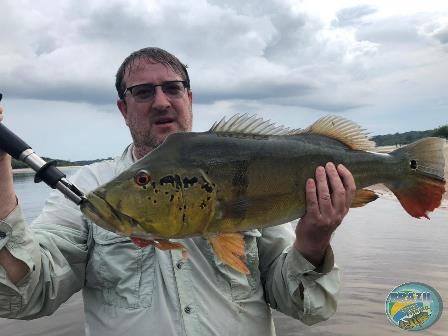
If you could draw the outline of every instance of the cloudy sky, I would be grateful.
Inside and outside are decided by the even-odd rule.
[[[304,127],[323,115],[340,115],[358,122],[373,135],[434,128],[448,123],[448,1],[430,0],[367,0],[307,0],[249,1],[233,0],[167,0],[161,1],[139,0],[63,0],[59,1],[1,0],[0,5],[0,90],[5,96],[1,103],[6,109],[5,124],[26,140],[41,155],[72,160],[101,158],[118,155],[131,140],[129,133],[115,104],[114,77],[119,64],[132,51],[148,46],[159,46],[175,54],[189,67],[194,97],[194,131],[205,131],[217,119],[237,113],[254,113],[294,128]]]

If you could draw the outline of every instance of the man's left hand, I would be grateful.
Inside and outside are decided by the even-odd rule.
[[[306,186],[306,212],[299,221],[296,230],[296,239],[294,246],[307,260],[317,267],[321,266],[326,250],[330,243],[331,235],[341,223],[348,211],[356,191],[356,187],[354,179],[350,171],[341,164],[336,167],[333,163],[328,163],[323,167],[317,167],[315,174],[315,179],[308,179]]]

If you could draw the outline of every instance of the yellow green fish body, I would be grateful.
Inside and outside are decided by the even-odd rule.
[[[351,122],[338,117],[328,117],[320,120],[305,130],[291,130],[273,125],[263,120],[244,116],[237,116],[214,125],[210,131],[201,133],[178,133],[170,135],[161,146],[137,162],[113,180],[90,193],[81,211],[99,225],[122,234],[149,239],[165,239],[238,232],[281,224],[302,216],[305,211],[305,185],[307,178],[314,177],[315,167],[331,162],[344,164],[353,174],[358,190],[377,183],[383,183],[393,190],[407,211],[415,217],[420,217],[439,206],[444,189],[444,140],[437,138],[428,138],[389,154],[380,154],[373,152],[374,146],[359,127]],[[361,205],[376,198],[373,193],[359,192]],[[420,202],[416,194],[423,192],[425,199]]]
[[[432,316],[427,312],[420,312],[412,317],[404,320],[400,320],[399,323],[399,327],[403,329],[411,329],[418,326],[420,327]]]

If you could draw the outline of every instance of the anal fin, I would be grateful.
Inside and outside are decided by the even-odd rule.
[[[356,192],[351,204],[351,208],[354,208],[361,207],[371,202],[376,200],[379,197],[374,191],[366,189],[358,189],[360,190],[356,190]]]
[[[220,233],[215,235],[207,237],[215,253],[222,262],[240,273],[249,274],[250,272],[243,258],[245,257],[245,244],[243,236],[241,233]]]

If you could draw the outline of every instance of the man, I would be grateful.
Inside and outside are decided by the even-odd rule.
[[[307,205],[306,214],[301,218],[294,234],[289,224],[245,233],[246,256],[251,274],[245,275],[234,271],[217,260],[205,239],[198,237],[182,240],[189,252],[189,258],[185,262],[180,251],[161,251],[151,246],[142,249],[134,245],[129,239],[105,230],[83,218],[78,208],[56,191],[51,195],[43,211],[30,228],[25,223],[14,193],[10,157],[4,153],[0,153],[0,270],[0,317],[30,319],[51,314],[74,293],[82,289],[86,316],[86,335],[275,335],[270,311],[271,307],[310,324],[329,318],[336,310],[336,296],[339,289],[339,272],[334,263],[330,242],[330,237],[348,211],[355,189],[353,177],[343,166],[336,167],[331,163],[316,169],[315,179],[310,179],[306,185]],[[131,54],[117,71],[116,86],[119,98],[117,104],[132,135],[133,144],[127,148],[121,157],[82,168],[71,179],[82,191],[87,192],[108,181],[163,142],[169,134],[180,131],[192,131],[192,93],[186,68],[176,57],[159,48],[146,48]]]

